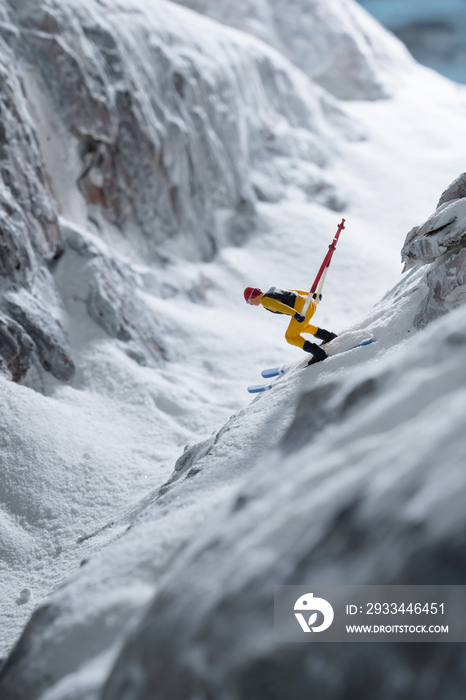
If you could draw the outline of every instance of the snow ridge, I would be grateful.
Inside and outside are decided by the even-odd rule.
[[[256,36],[279,50],[316,82],[340,99],[348,100],[367,99],[372,100],[386,98],[398,90],[404,73],[412,68],[412,61],[408,53],[401,43],[386,32],[357,3],[331,0],[324,3],[313,0],[262,0],[256,3],[249,0],[239,0],[233,4],[225,0],[174,0],[178,3]]]

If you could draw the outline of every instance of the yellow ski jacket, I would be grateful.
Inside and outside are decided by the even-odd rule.
[[[300,290],[286,290],[275,287],[271,287],[268,291],[263,294],[261,298],[261,303],[264,308],[274,313],[286,314],[292,316],[296,313],[302,311],[305,302],[308,296],[308,292]],[[311,318],[317,309],[316,301],[312,299],[309,306],[309,309],[306,315],[307,320]]]
[[[260,300],[262,306],[273,313],[283,314],[294,316],[297,312],[301,313],[309,292],[300,290],[286,290],[275,287],[271,287],[268,291],[263,294]],[[306,340],[301,336],[304,333],[315,335],[320,328],[309,323],[317,308],[316,300],[312,299],[306,313],[305,321],[301,323],[292,318],[285,336],[286,340],[291,344],[302,348]]]

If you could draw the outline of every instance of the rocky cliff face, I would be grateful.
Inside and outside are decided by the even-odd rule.
[[[424,283],[424,300],[414,319],[414,325],[419,328],[424,326],[432,320],[463,304],[466,298],[466,259],[465,255],[466,233],[466,177],[463,173],[445,190],[440,199],[436,210],[422,226],[416,227],[408,234],[402,250],[402,259],[405,264],[405,270],[421,265],[427,265]]]
[[[1,367],[10,378],[41,388],[36,376],[46,370],[65,382],[73,375],[75,362],[68,340],[72,313],[64,300],[66,289],[56,287],[57,260],[64,255],[59,268],[69,270],[73,250],[81,259],[77,263],[91,277],[87,289],[81,289],[90,316],[107,334],[127,344],[128,354],[146,364],[156,364],[166,356],[162,341],[143,302],[144,286],[127,264],[139,260],[161,266],[174,259],[209,260],[226,244],[238,244],[254,230],[256,200],[277,201],[289,185],[301,187],[307,197],[339,210],[343,201],[324,171],[333,156],[336,133],[357,133],[334,101],[275,52],[221,27],[211,31],[210,21],[169,3],[117,2],[39,2],[11,0],[1,10],[1,63],[2,233],[0,271],[2,276]],[[89,235],[107,242],[106,252],[89,244]],[[126,262],[113,254],[126,243]]]
[[[314,0],[239,0],[233,4],[227,0],[175,0],[182,4],[219,21],[255,35],[284,53],[296,65],[314,80],[340,99],[380,99],[394,93],[402,80],[403,71],[409,67],[410,59],[402,44],[385,32],[355,3],[343,3],[338,0],[329,0],[325,3]]]
[[[47,297],[55,294],[50,272],[55,262],[65,252],[58,222],[56,204],[47,181],[46,172],[36,132],[27,107],[27,103],[18,75],[11,67],[16,59],[2,37],[0,41],[0,135],[2,164],[1,168],[0,203],[0,291],[2,299],[0,315],[0,369],[10,378],[19,381],[31,366],[34,358],[58,377],[65,379],[73,373],[73,367],[57,308],[51,312],[47,307]],[[50,336],[50,343],[45,339],[44,335]]]

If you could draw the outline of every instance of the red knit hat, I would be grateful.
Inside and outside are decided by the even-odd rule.
[[[247,303],[248,303],[253,299],[261,295],[263,291],[258,288],[248,287],[244,290],[244,297]]]

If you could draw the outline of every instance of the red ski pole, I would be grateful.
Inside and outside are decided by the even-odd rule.
[[[325,257],[313,283],[301,313],[304,317],[308,309],[312,298],[316,298],[317,304],[319,300],[318,298],[322,289],[326,274],[334,253],[336,249],[336,245],[339,239],[341,232],[345,227],[345,220],[344,217],[339,225],[338,225],[336,233]]]

